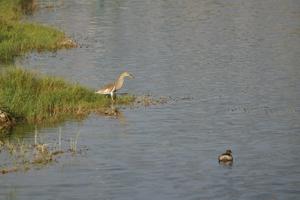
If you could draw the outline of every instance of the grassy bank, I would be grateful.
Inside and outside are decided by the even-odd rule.
[[[27,52],[35,50],[38,51],[42,51],[47,50],[54,51],[61,48],[66,48],[75,47],[76,45],[72,40],[68,39],[64,33],[54,28],[32,23],[28,23],[20,22],[21,17],[25,13],[27,13],[35,7],[34,0],[0,0],[0,62],[7,62],[12,61],[14,57],[21,55]]]
[[[39,123],[60,121],[66,117],[71,117],[89,114],[91,112],[104,112],[106,108],[111,105],[111,99],[104,96],[96,94],[91,90],[76,84],[72,84],[58,78],[46,76],[33,72],[17,68],[11,67],[10,69],[3,71],[0,75],[0,105],[7,111],[16,117],[23,119],[27,122],[32,123]],[[117,100],[116,104],[130,104],[134,101],[134,97],[130,96],[120,96]]]
[[[14,118],[21,119],[26,122],[35,124],[57,122],[69,117],[74,117],[86,115],[92,112],[107,113],[107,109],[111,104],[111,100],[102,95],[97,95],[91,90],[76,84],[69,83],[59,78],[43,76],[37,73],[32,72],[13,67],[9,67],[12,69],[4,70],[0,73],[0,109],[8,113]],[[60,48],[67,48],[77,46],[74,42],[66,37],[64,33],[53,28],[31,23],[26,23],[19,21],[25,13],[31,13],[36,7],[35,0],[0,0],[0,63],[12,61],[15,57],[34,50],[39,52],[46,50],[54,51]],[[117,104],[131,104],[135,99],[131,96],[122,96],[117,99]]]

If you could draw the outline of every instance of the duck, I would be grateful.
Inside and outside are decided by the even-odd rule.
[[[123,87],[125,77],[130,77],[128,78],[132,79],[135,77],[132,74],[126,71],[121,73],[115,82],[111,83],[108,84],[104,86],[95,92],[95,93],[99,94],[110,95],[112,99],[113,100],[114,100],[113,98],[116,91],[122,88],[122,85]]]
[[[218,161],[221,162],[233,162],[233,160],[232,151],[229,149],[227,149],[225,153],[224,153],[219,156],[218,157]]]

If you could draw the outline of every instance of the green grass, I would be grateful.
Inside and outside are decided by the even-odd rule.
[[[88,114],[91,112],[104,112],[106,108],[111,105],[111,99],[101,95],[97,94],[93,91],[77,84],[72,84],[67,82],[62,79],[54,77],[44,76],[40,74],[23,69],[11,67],[11,68],[4,71],[0,74],[0,105],[3,107],[15,117],[23,119],[27,122],[36,124],[41,123],[56,122],[64,119],[68,117],[80,116]],[[136,99],[132,96],[126,95],[128,96],[121,96],[117,98],[117,104],[130,104]]]
[[[54,28],[32,23],[25,23],[19,21],[22,15],[26,12],[24,8],[29,9],[25,6],[29,4],[27,3],[32,1],[32,0],[0,0],[0,62],[8,62],[13,60],[17,56],[23,55],[27,52],[35,50],[38,51],[43,51],[47,50],[54,51],[61,48],[67,48],[74,47],[77,45],[66,37],[64,33]]]
[[[3,20],[8,20],[12,21],[19,20],[22,13],[21,6],[20,2],[17,0],[0,0],[0,19]]]

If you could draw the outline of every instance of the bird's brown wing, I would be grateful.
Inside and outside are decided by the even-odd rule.
[[[111,84],[108,84],[99,89],[96,93],[103,94],[109,94],[113,91],[115,91],[115,84],[113,83],[109,83]]]

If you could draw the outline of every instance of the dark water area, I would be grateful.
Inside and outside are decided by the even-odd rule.
[[[52,3],[54,7],[41,9],[27,19],[29,20],[59,27],[79,43],[80,48],[40,54],[33,53],[15,62],[27,68],[40,71],[47,74],[57,75],[95,89],[112,80],[121,72],[126,70],[134,74],[136,78],[132,80],[126,80],[124,88],[120,91],[141,95],[149,93],[157,97],[166,96],[175,100],[166,104],[139,108],[121,108],[119,117],[102,117],[92,115],[81,121],[70,120],[53,127],[39,129],[40,135],[45,140],[56,140],[60,126],[64,138],[74,137],[80,131],[78,144],[88,148],[86,154],[72,157],[42,169],[3,175],[0,179],[0,199],[171,199],[300,199],[300,163],[299,159],[300,125],[300,1],[296,0],[238,0],[234,1],[226,0],[86,0],[58,0],[56,1],[40,1],[41,5]],[[223,166],[218,163],[217,156],[228,148],[233,150],[234,162],[232,166]],[[17,132],[26,132],[24,140],[33,140],[34,128],[19,128]]]

